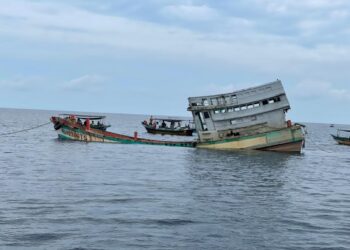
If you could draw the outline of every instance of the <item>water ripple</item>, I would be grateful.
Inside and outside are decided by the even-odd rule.
[[[52,127],[43,127],[35,131],[0,138],[0,249],[62,249],[86,250],[109,249],[260,249],[264,250],[291,249],[350,249],[350,159],[349,155],[350,147],[338,146],[328,134],[335,132],[329,126],[321,124],[308,124],[309,138],[306,144],[305,153],[301,155],[278,154],[269,152],[247,151],[224,152],[209,150],[151,146],[66,142],[59,141]],[[45,121],[57,112],[0,109],[0,121],[6,121],[5,126],[0,126],[0,131],[21,129],[23,125],[34,126]],[[138,130],[141,136],[152,137],[144,132],[140,122],[147,116],[108,114],[109,121],[113,126],[110,130],[130,134]]]

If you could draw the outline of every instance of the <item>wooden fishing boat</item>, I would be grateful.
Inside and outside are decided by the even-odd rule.
[[[350,134],[349,135],[349,136],[345,137],[344,134],[344,133],[350,133],[350,132],[350,130],[342,129],[338,129],[337,131],[337,135],[335,135],[331,134],[331,135],[337,143],[342,145],[346,145],[350,146],[350,138]]]
[[[104,129],[95,128],[91,127],[91,120],[101,119],[101,117],[95,116],[68,114],[63,114],[63,115],[51,117],[51,121],[54,125],[54,127],[58,134],[58,138],[64,140],[72,140],[88,142],[102,142],[109,143],[132,144],[139,144],[160,145],[167,146],[190,147],[196,147],[196,141],[167,141],[147,139],[138,137],[137,132],[134,133],[134,136],[129,136],[116,133],[109,132]],[[79,122],[79,118],[80,120],[85,119],[84,123]]]
[[[90,128],[106,131],[111,125],[107,124],[105,124],[104,120],[106,117],[107,116],[102,116],[84,115],[73,115],[76,117],[77,121],[77,123],[82,125],[86,123],[87,119],[89,119],[90,123]],[[72,116],[72,114],[60,114],[61,117],[67,117]]]
[[[198,140],[197,147],[203,148],[224,149],[254,149],[285,152],[291,152],[300,153],[304,145],[304,133],[303,126],[296,124],[292,124],[291,120],[286,120],[286,112],[291,108],[281,81],[277,80],[272,82],[255,87],[239,90],[234,92],[214,95],[192,97],[188,98],[189,104],[188,111],[191,111],[198,135]]]
[[[167,135],[188,136],[192,136],[194,130],[195,129],[190,127],[194,125],[189,121],[181,119],[165,118],[154,118],[151,116],[148,123],[146,120],[142,122],[143,127],[144,126],[148,133],[155,134]]]

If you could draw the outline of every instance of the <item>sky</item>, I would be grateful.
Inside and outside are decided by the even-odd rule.
[[[0,107],[77,111],[189,116],[187,97],[229,92],[281,79],[292,108],[288,113],[288,119],[300,122],[316,122],[350,124],[350,88],[350,0],[219,0],[103,0],[0,0]]]

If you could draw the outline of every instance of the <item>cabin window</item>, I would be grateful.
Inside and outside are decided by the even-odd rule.
[[[226,113],[226,109],[221,109],[221,113]]]
[[[190,105],[194,106],[197,106],[197,103],[193,103]]]
[[[280,102],[281,101],[280,97],[275,97],[274,100],[276,102]]]
[[[254,107],[253,104],[249,104],[248,107],[248,109],[252,109]]]
[[[230,122],[232,125],[237,124],[237,120],[231,120]]]
[[[232,107],[230,108],[229,109],[228,107],[227,112],[233,112],[234,110]]]
[[[211,101],[212,105],[217,105],[218,103],[217,104],[217,99],[216,98],[212,98]]]
[[[263,100],[262,103],[263,105],[267,105],[268,104],[268,100]]]
[[[226,96],[225,99],[226,104],[229,104],[231,102],[230,97],[231,96]]]
[[[269,99],[268,102],[270,104],[274,103],[274,99]]]
[[[204,112],[204,118],[206,119],[210,118],[209,112]]]
[[[208,100],[207,99],[203,99],[203,104],[204,106],[208,106],[209,104]]]
[[[216,114],[220,113],[220,110],[214,110],[214,114]]]
[[[234,110],[237,112],[240,111],[240,107],[236,107]]]
[[[236,102],[237,100],[237,96],[236,95],[232,95],[231,98],[232,102]]]
[[[247,106],[243,106],[242,105],[241,110],[246,110],[247,108]]]
[[[260,103],[255,103],[254,105],[254,109],[255,108],[260,106]]]
[[[225,100],[224,97],[219,97],[218,99],[218,103],[221,105],[225,104]]]

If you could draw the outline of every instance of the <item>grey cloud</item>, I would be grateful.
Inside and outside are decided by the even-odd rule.
[[[84,75],[77,78],[72,79],[67,82],[62,86],[64,90],[69,91],[77,91],[82,92],[80,91],[88,92],[92,92],[97,91],[102,89],[104,83],[105,83],[107,79],[108,78],[103,76],[95,74],[86,74],[88,75]]]

